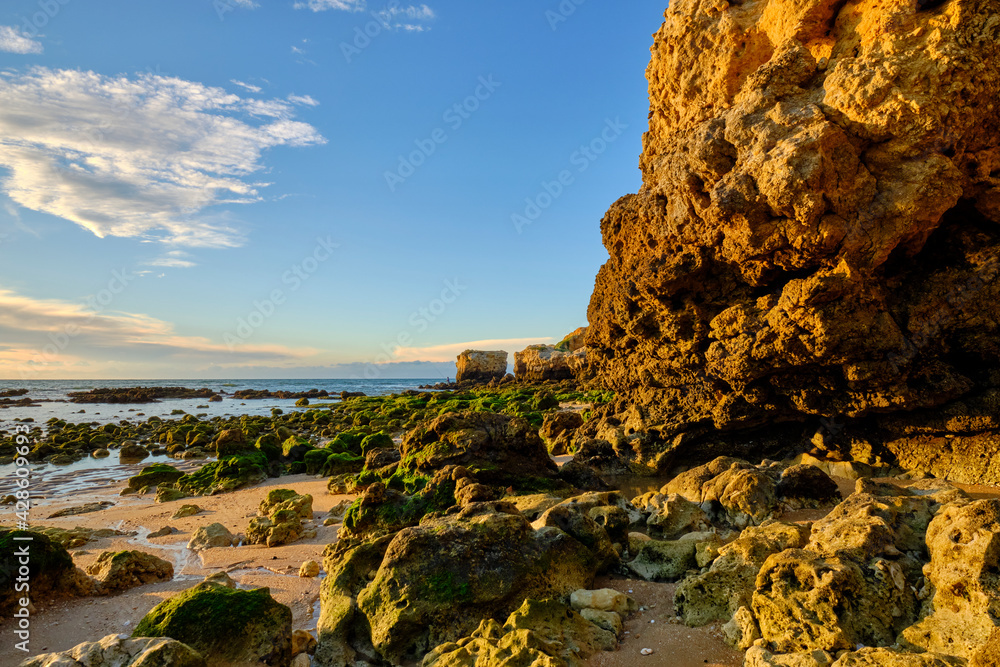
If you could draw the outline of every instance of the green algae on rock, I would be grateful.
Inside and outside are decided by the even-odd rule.
[[[292,613],[288,607],[275,601],[266,587],[247,591],[233,589],[217,584],[203,582],[158,604],[137,625],[131,637],[169,637],[182,642],[202,654],[211,665],[259,664],[287,665],[291,658]]]

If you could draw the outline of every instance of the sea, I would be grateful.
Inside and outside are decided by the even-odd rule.
[[[308,380],[289,379],[221,380],[175,379],[165,380],[0,380],[0,389],[29,389],[27,397],[43,400],[38,407],[0,407],[0,431],[11,433],[22,420],[30,420],[44,429],[46,421],[54,417],[72,423],[100,424],[141,421],[155,415],[165,419],[179,419],[183,417],[177,410],[206,419],[216,416],[269,415],[274,407],[287,412],[310,409],[295,406],[296,399],[267,399],[237,400],[229,397],[235,392],[244,389],[301,392],[312,389],[325,390],[331,394],[329,399],[316,399],[313,403],[338,403],[341,391],[362,392],[370,396],[391,394],[439,382],[441,378],[359,380],[352,379]],[[45,462],[31,464],[31,491],[34,498],[51,498],[87,490],[100,491],[114,488],[130,476],[138,473],[143,466],[158,462],[168,463],[187,471],[204,464],[207,460],[179,461],[161,455],[151,456],[140,462],[122,462],[114,452],[111,457],[100,459],[88,457],[67,465],[55,465]],[[99,388],[124,388],[137,386],[208,388],[223,395],[223,401],[211,403],[206,399],[162,399],[154,403],[132,404],[80,404],[68,402],[68,393]],[[16,465],[0,465],[0,496],[17,491]],[[12,516],[13,508],[2,517]]]
[[[287,411],[306,409],[295,407],[295,399],[264,399],[238,400],[228,397],[241,389],[302,392],[312,389],[325,390],[331,394],[330,399],[318,399],[323,403],[339,401],[341,391],[362,392],[370,396],[391,394],[439,382],[440,378],[424,379],[347,379],[311,380],[289,379],[223,380],[178,379],[162,380],[0,380],[0,389],[29,389],[28,397],[42,401],[38,407],[0,406],[0,429],[10,429],[13,422],[26,419],[42,424],[53,417],[72,423],[117,423],[123,420],[141,421],[153,416],[164,418],[180,418],[174,411],[181,410],[188,414],[203,415],[207,419],[218,416],[269,415],[274,407]],[[169,387],[179,386],[196,389],[207,388],[221,394],[224,401],[211,403],[206,399],[162,399],[153,403],[131,404],[71,403],[68,398],[68,392],[83,392],[98,388]]]

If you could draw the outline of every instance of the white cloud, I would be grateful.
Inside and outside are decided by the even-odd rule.
[[[217,87],[155,74],[108,77],[93,72],[35,68],[26,73],[0,74],[0,167],[9,170],[0,183],[7,195],[22,207],[58,216],[84,227],[98,236],[140,237],[191,246],[233,246],[242,243],[238,231],[217,216],[207,216],[204,210],[215,205],[258,202],[266,183],[250,180],[254,173],[263,170],[262,153],[277,146],[305,147],[327,141],[309,124],[294,120],[294,105],[284,100],[245,99]]]
[[[391,362],[418,361],[427,361],[440,362],[455,361],[458,354],[468,349],[487,350],[506,350],[509,354],[509,362],[513,363],[513,352],[522,350],[529,345],[554,343],[555,339],[548,337],[532,338],[492,339],[453,343],[419,347],[401,347],[397,349],[392,357]]]
[[[369,13],[390,30],[402,30],[412,32],[422,32],[430,29],[421,23],[433,20],[436,16],[435,12],[426,4],[401,6],[397,3],[391,3],[379,9],[374,9]],[[298,9],[309,9],[315,12],[330,10],[338,10],[354,12],[359,12],[368,9],[366,0],[308,0],[296,2],[294,7]],[[304,53],[299,49],[292,47],[293,52]]]
[[[296,2],[293,6],[297,9],[301,9],[308,8],[315,12],[330,10],[359,11],[363,11],[366,6],[366,0],[308,0],[305,2]]]
[[[302,96],[292,95],[287,96],[287,100],[293,104],[299,105],[310,106],[318,106],[319,102],[310,96],[308,95]]]
[[[259,93],[263,90],[261,87],[240,81],[235,79],[231,79],[230,82],[253,93]]]
[[[180,250],[173,250],[167,252],[162,256],[146,262],[147,265],[170,268],[188,268],[196,266],[196,263],[188,259],[189,254]]]
[[[43,46],[16,27],[0,25],[0,51],[21,54],[39,54],[43,52]]]
[[[291,49],[292,52],[299,55],[303,55],[307,52],[305,50],[296,46],[292,46]]]
[[[39,299],[25,296],[0,287],[0,370],[0,377],[40,376],[67,377],[58,373],[75,373],[75,368],[83,365],[100,369],[106,363],[216,364],[222,366],[239,366],[251,363],[298,365],[315,357],[318,351],[310,348],[291,348],[282,345],[245,343],[232,350],[225,344],[204,337],[178,334],[171,323],[140,313],[117,312],[110,309],[97,310],[85,304],[53,299]]]

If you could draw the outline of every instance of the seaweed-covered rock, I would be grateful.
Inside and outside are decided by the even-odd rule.
[[[57,653],[41,654],[21,663],[19,667],[207,667],[207,663],[201,654],[185,644],[170,638],[124,638],[116,634],[111,634],[96,642],[84,642],[67,651]]]
[[[211,448],[215,450],[219,456],[223,456],[238,453],[253,447],[246,442],[245,435],[241,429],[231,428],[222,430],[211,444]]]
[[[60,597],[72,597],[90,594],[93,590],[94,582],[74,565],[71,557],[62,545],[40,532],[15,530],[0,527],[0,606],[0,612],[7,614],[24,596],[36,600],[49,600]],[[30,591],[14,591],[19,578],[24,578],[21,560],[26,554],[29,561],[27,565],[27,579],[30,583]]]
[[[96,561],[87,567],[87,573],[96,579],[102,592],[107,593],[114,593],[145,584],[172,580],[174,573],[173,565],[168,561],[138,550],[128,550],[116,552],[106,551],[101,554]]]
[[[590,586],[601,560],[585,546],[558,528],[535,529],[509,502],[473,504],[452,515],[441,516],[354,549],[329,555],[324,567],[328,573],[321,595],[322,612],[317,657],[334,655],[386,660],[395,663],[418,658],[435,646],[469,634],[483,617],[501,617],[514,611],[526,599],[569,595],[572,591]],[[377,563],[377,570],[369,582],[370,568]],[[346,568],[344,560],[358,565]]]
[[[268,516],[276,511],[285,509],[294,511],[301,519],[307,520],[313,518],[313,497],[308,494],[299,494],[293,489],[274,489],[269,492],[259,505],[258,514],[262,516]]]
[[[204,465],[197,471],[179,478],[175,483],[177,489],[195,495],[208,495],[230,491],[264,481],[268,476],[268,459],[262,452],[249,452],[241,455],[232,455]]]
[[[217,584],[203,582],[158,604],[136,626],[133,637],[170,637],[186,644],[201,653],[211,665],[265,664],[286,667],[291,659],[292,612],[289,608],[275,601],[266,587],[248,591],[231,589]]]
[[[119,457],[121,461],[125,461],[132,462],[141,460],[146,458],[150,455],[147,449],[134,443],[125,443],[119,450]]]
[[[140,473],[129,478],[127,487],[133,490],[138,490],[147,486],[157,486],[163,484],[172,484],[185,474],[181,471],[170,465],[161,463],[156,463],[144,467]]]
[[[556,478],[557,467],[551,459],[535,429],[523,418],[483,412],[459,412],[445,414],[407,433],[402,440],[400,469],[427,475],[447,465],[461,466],[471,471],[480,482],[488,485],[521,487],[544,480],[550,483]]]

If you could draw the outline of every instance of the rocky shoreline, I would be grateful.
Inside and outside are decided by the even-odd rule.
[[[362,397],[269,418],[151,420],[90,433],[79,425],[53,423],[32,457],[53,446],[105,449],[128,461],[161,449],[188,466],[143,465],[96,502],[90,491],[39,500],[32,516],[49,515],[31,534],[44,565],[32,571],[34,616],[40,626],[102,600],[144,600],[126,615],[134,638],[124,642],[94,627],[85,651],[184,661],[176,664],[369,665],[401,664],[446,665],[500,664],[516,658],[527,665],[610,665],[685,650],[692,665],[986,665],[979,644],[994,640],[992,568],[997,568],[1000,508],[997,489],[965,489],[920,473],[799,456],[796,460],[750,462],[732,457],[682,463],[663,487],[631,498],[613,489],[587,455],[586,422],[614,397],[565,383]],[[254,626],[255,642],[237,647],[202,631],[206,626],[229,627],[228,596],[256,590],[266,623]],[[249,573],[291,577],[301,569],[311,603],[303,605]],[[296,554],[275,575],[270,553]],[[224,581],[198,583],[220,571],[234,579],[233,589]],[[651,607],[629,601],[629,590],[642,590]],[[35,657],[24,665],[54,665],[55,655]],[[24,536],[5,521],[1,540]],[[677,628],[699,633],[695,651]],[[17,602],[8,594],[2,612],[8,620]],[[116,530],[105,530],[112,517],[127,517]],[[76,644],[49,647],[64,652]]]

